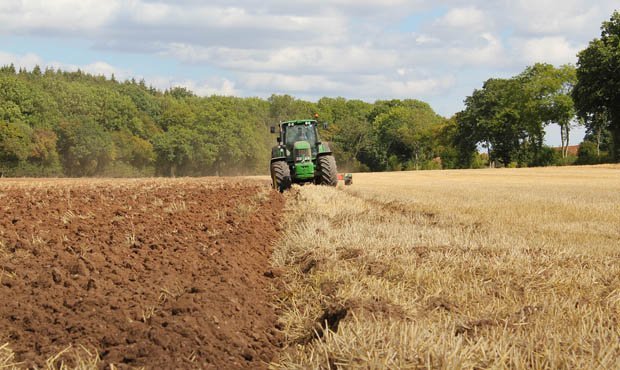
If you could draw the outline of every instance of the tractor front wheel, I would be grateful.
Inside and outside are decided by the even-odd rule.
[[[271,175],[273,188],[278,190],[282,192],[291,188],[292,180],[291,181],[290,169],[285,161],[277,161],[272,163],[271,164]]]
[[[318,158],[318,168],[320,177],[318,183],[322,185],[337,186],[338,182],[337,168],[335,158],[331,155],[325,155]]]

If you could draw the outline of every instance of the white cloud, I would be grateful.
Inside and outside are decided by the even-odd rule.
[[[32,70],[36,65],[42,66],[43,62],[42,60],[37,54],[31,53],[22,54],[22,55],[4,52],[0,50],[0,64],[1,66],[13,64],[16,69],[24,68],[28,70]]]
[[[303,71],[307,73],[311,72],[332,73],[368,73],[396,66],[400,57],[396,51],[379,49],[353,45],[341,48],[325,46],[291,47],[269,50],[214,47],[208,48],[184,44],[170,44],[164,54],[191,63],[207,62],[222,68],[226,68],[239,71],[249,71],[294,72]]]
[[[603,20],[608,18],[617,3],[609,1],[600,1],[594,2],[587,0],[519,0],[513,4],[509,17],[511,22],[515,25],[520,32],[541,36],[546,35],[581,35],[586,31],[598,28]]]
[[[524,62],[530,64],[538,62],[544,62],[554,64],[558,64],[575,63],[577,59],[575,55],[582,49],[584,45],[580,45],[576,47],[572,45],[563,37],[546,37],[518,40],[515,41],[515,51],[518,58]]]
[[[105,76],[110,79],[113,76],[120,81],[132,78],[136,78],[140,79],[143,78],[134,72],[114,66],[106,62],[98,61],[83,65],[68,64],[55,61],[45,61],[38,55],[33,53],[29,53],[21,55],[0,51],[0,66],[12,64],[18,69],[23,68],[30,71],[37,65],[43,69],[50,68],[55,70],[60,69],[64,71],[75,71],[80,70],[90,74]],[[151,76],[146,79],[147,83],[162,90],[169,89],[177,86],[186,88],[201,96],[209,96],[213,95],[232,96],[240,95],[240,93],[235,87],[235,82],[228,79],[220,78],[210,78],[203,81],[197,81],[189,79],[178,79],[171,77]]]
[[[475,7],[466,7],[464,8],[455,8],[450,10],[442,17],[437,20],[436,23],[439,27],[443,26],[471,30],[478,30],[483,29],[488,18],[483,11],[480,10]]]
[[[101,61],[95,61],[91,63],[83,65],[70,64],[57,61],[46,61],[40,56],[34,53],[17,54],[0,51],[0,65],[6,65],[13,64],[16,69],[23,68],[30,71],[37,65],[42,69],[50,68],[55,70],[60,69],[66,71],[77,71],[78,69],[94,75],[102,75],[110,78],[113,74],[117,80],[123,80],[133,77],[132,72],[121,68],[116,67],[108,63]]]
[[[250,73],[242,75],[242,79],[244,87],[255,91],[266,93],[270,91],[276,93],[284,93],[288,92],[303,93],[307,93],[318,90],[323,91],[334,91],[339,90],[344,87],[341,83],[330,81],[326,76],[308,75],[293,75],[274,73]]]
[[[70,68],[71,70],[75,70],[78,68],[88,73],[95,75],[101,75],[105,76],[109,78],[114,75],[117,80],[122,80],[126,79],[131,78],[131,72],[119,68],[102,61],[97,61],[80,67],[72,66]]]
[[[464,43],[454,46],[444,46],[436,48],[430,51],[427,63],[431,66],[435,63],[435,65],[466,67],[479,67],[492,68],[505,66],[508,61],[505,48],[501,39],[497,36],[490,33],[483,33],[478,35],[472,36],[468,44]]]
[[[314,36],[323,34],[325,30],[341,34],[346,32],[345,18],[337,14],[323,14],[316,12],[311,12],[299,14],[280,14],[264,12],[249,6],[244,7],[231,5],[223,6],[219,5],[194,3],[190,5],[158,2],[154,3],[137,0],[131,0],[126,5],[126,9],[131,21],[138,25],[153,27],[174,33],[176,28],[186,35],[204,30],[246,30],[280,32],[282,37],[286,38],[288,33],[302,32]],[[246,32],[245,36],[240,32],[241,37],[254,38],[255,34]]]
[[[484,33],[479,36],[486,43],[481,47],[465,50],[461,52],[457,50],[452,50],[453,56],[458,59],[461,54],[464,61],[477,65],[500,65],[504,63],[503,57],[504,55],[504,48],[500,39],[500,38],[490,33]]]
[[[434,78],[429,78],[417,80],[391,81],[385,84],[386,89],[385,90],[398,97],[416,97],[425,96],[427,97],[438,94],[454,86],[457,80],[452,76],[444,76],[446,77]],[[376,94],[380,93],[378,90]]]
[[[436,78],[429,77],[423,78],[408,77],[403,69],[404,74],[394,78],[380,74],[359,76],[348,80],[339,79],[316,75],[305,75],[295,76],[282,74],[262,73],[251,73],[240,77],[244,88],[264,94],[279,93],[294,93],[306,96],[314,95],[314,97],[343,95],[352,98],[357,98],[371,101],[388,98],[411,98],[437,95],[455,85],[456,79],[452,76],[447,76]]]
[[[0,63],[11,63],[30,69],[37,64],[106,75],[114,74],[119,79],[142,76],[143,70],[128,71],[123,63],[133,55],[152,59],[151,74],[165,77],[145,77],[146,81],[164,89],[179,85],[190,89],[201,95],[269,95],[273,93],[291,93],[306,97],[335,95],[367,99],[397,97],[429,98],[439,106],[460,108],[462,98],[489,77],[515,75],[529,64],[540,61],[561,64],[575,61],[575,53],[599,32],[600,25],[618,5],[616,0],[517,0],[513,1],[413,0],[133,0],[0,0],[0,34],[15,45],[29,34],[71,48],[69,53],[46,51],[45,59],[39,56],[40,50],[32,49],[32,53],[0,53]],[[94,49],[94,53],[106,53],[85,65],[78,65],[72,58],[85,45]],[[188,67],[181,78],[173,72]],[[196,76],[187,76],[188,71],[195,71]],[[29,50],[21,45],[16,50]],[[11,40],[16,34],[23,38]]]
[[[440,42],[440,39],[438,38],[423,34],[416,36],[415,40],[416,44],[420,45],[433,44]]]
[[[172,81],[170,86],[180,86],[188,89],[200,96],[209,96],[213,95],[228,96],[235,96],[239,95],[239,91],[236,90],[234,82],[227,79],[213,79],[209,81],[198,82],[192,80]]]
[[[94,30],[99,28],[111,19],[120,8],[119,0],[108,0],[104,1],[94,0],[31,0],[11,1],[0,2],[0,30],[7,32],[41,30],[60,30],[65,31]]]

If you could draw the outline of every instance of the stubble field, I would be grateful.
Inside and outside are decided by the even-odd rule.
[[[268,188],[269,179],[91,180],[0,180],[0,367],[95,368],[371,368],[615,368],[620,367],[620,166],[597,167],[355,174],[353,187],[295,187],[283,196]]]
[[[280,294],[281,319],[288,347],[278,359],[279,368],[618,368],[620,364],[620,166],[603,167],[442,171],[355,175],[352,187],[333,189],[302,186],[289,195],[287,209],[296,216],[287,222],[287,231],[272,260],[287,271],[284,277],[286,289]]]

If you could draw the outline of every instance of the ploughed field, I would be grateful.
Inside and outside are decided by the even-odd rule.
[[[264,368],[274,357],[279,344],[276,315],[272,303],[271,279],[265,275],[274,242],[278,236],[283,197],[269,188],[269,181],[261,179],[53,180],[3,180],[0,185],[0,367],[16,363],[18,367],[75,366],[99,367],[113,364],[117,367],[181,368]]]

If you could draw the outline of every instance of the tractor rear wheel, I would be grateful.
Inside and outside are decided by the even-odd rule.
[[[318,158],[319,181],[319,184],[333,186],[337,186],[338,182],[337,168],[335,158],[331,155],[325,155]]]
[[[282,192],[291,188],[292,180],[291,181],[290,169],[285,161],[278,161],[271,163],[271,170],[272,184],[273,188],[278,190]]]

